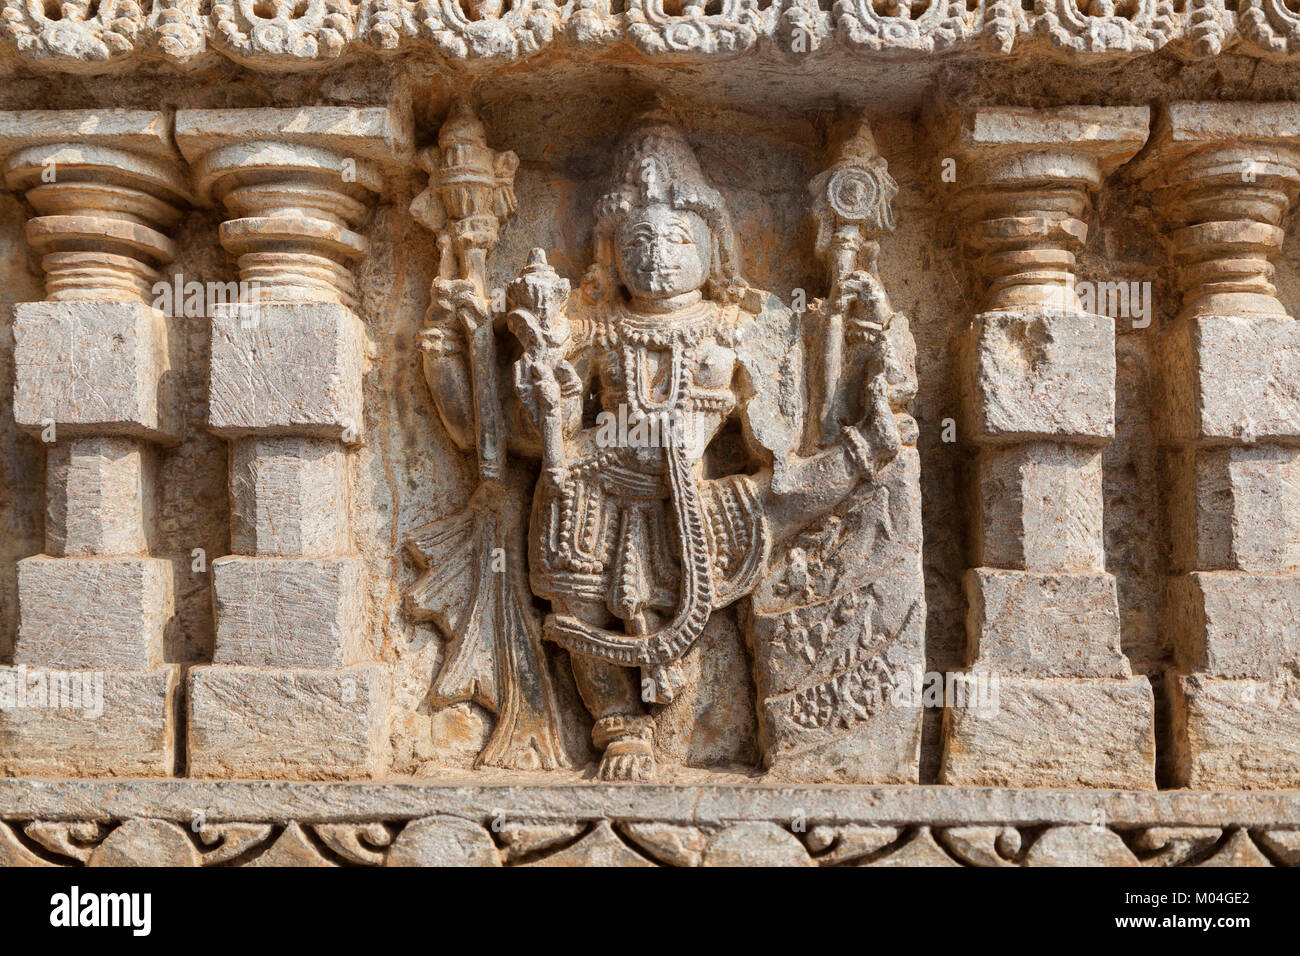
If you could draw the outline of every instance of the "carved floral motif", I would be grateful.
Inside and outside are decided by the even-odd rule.
[[[65,0],[57,3],[38,0],[6,0],[0,15],[0,28],[23,56],[76,71],[78,64],[104,62],[119,59],[135,51],[144,27],[144,16],[138,3],[133,0]]]
[[[154,0],[147,8],[135,0],[5,1],[3,34],[23,58],[50,69],[93,73],[133,57],[158,57],[179,65],[188,64],[210,47],[250,67],[294,71],[310,63],[356,53],[435,52],[449,69],[483,61],[509,63],[561,46],[593,51],[623,44],[647,57],[686,61],[733,56],[769,45],[790,56],[823,55],[841,44],[863,56],[942,55],[949,51],[982,49],[990,55],[1011,55],[1019,37],[1042,36],[1073,56],[1109,57],[1153,52],[1175,43],[1186,56],[1215,56],[1236,44],[1269,56],[1294,56],[1300,16],[1282,0],[1247,0],[1231,11],[1223,0],[1190,0],[1182,10],[1171,0],[1039,0],[1028,10],[1019,0],[838,0],[827,9],[814,0],[717,0],[709,4],[679,0],[632,0],[625,6],[605,0],[283,0],[216,0],[206,15],[197,0]]]
[[[1142,52],[1156,50],[1168,43],[1176,34],[1181,21],[1171,0],[1064,0],[1036,0],[1035,7],[1039,30],[1049,36],[1057,46],[1077,52]]]
[[[752,48],[758,41],[763,25],[758,0],[720,0],[718,12],[711,12],[711,5],[693,0],[630,0],[625,16],[627,36],[636,47],[647,54],[693,55],[738,54]]]
[[[290,69],[295,61],[311,61],[336,58],[341,55],[356,33],[357,8],[353,0],[218,0],[212,7],[211,19],[215,29],[214,43],[230,53],[235,59],[279,58],[279,62]]]
[[[490,59],[515,60],[538,52],[552,43],[559,21],[559,10],[551,0],[422,0],[416,5],[414,15],[422,36],[429,37],[439,52],[450,59]]]
[[[953,46],[971,34],[973,17],[963,0],[836,0],[834,14],[844,42],[857,49],[868,51],[904,51],[929,52]]]
[[[1300,865],[1300,830],[1282,828],[1204,827],[1160,824],[1121,829],[1091,824],[1056,823],[1034,828],[995,824],[937,825],[921,821],[903,826],[861,822],[791,824],[789,820],[759,819],[720,825],[688,825],[659,821],[575,817],[561,822],[516,820],[505,823],[441,815],[410,820],[281,824],[250,822],[192,825],[155,819],[60,823],[0,821],[0,866],[447,866],[913,866],[1028,867],[1091,865],[1158,868],[1182,866],[1260,867]]]

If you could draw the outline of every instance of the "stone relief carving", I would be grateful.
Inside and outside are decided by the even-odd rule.
[[[1300,186],[1300,90],[1290,76],[1297,16],[1286,4],[1077,0],[899,3],[414,0],[0,2],[0,102],[3,267],[0,540],[0,866],[470,865],[1294,866],[1300,858],[1300,418],[1296,259],[1285,244]],[[236,297],[192,314],[162,303],[193,282]],[[991,711],[949,697],[955,681],[997,682]],[[1143,315],[1110,308],[1097,290],[1129,276]],[[918,701],[923,677],[951,682]]]
[[[125,60],[159,59],[187,67],[209,47],[245,65],[276,71],[297,71],[316,61],[400,51],[429,56],[451,70],[483,62],[512,62],[564,46],[595,52],[614,48],[653,59],[704,62],[774,47],[787,56],[831,56],[839,46],[872,57],[941,56],[962,51],[1007,56],[1018,46],[1049,44],[1064,55],[1104,60],[1176,47],[1185,58],[1214,56],[1233,47],[1274,58],[1294,56],[1297,15],[1279,0],[1248,0],[1230,11],[1221,0],[1190,0],[1184,8],[1167,0],[1141,0],[1131,5],[1071,0],[1039,0],[1029,9],[1017,0],[934,0],[905,4],[839,0],[827,10],[811,0],[782,0],[765,6],[754,0],[728,0],[718,5],[637,0],[614,9],[607,0],[476,2],[457,0],[311,0],[307,3],[222,0],[202,9],[192,0],[155,0],[147,7],[130,0],[52,4],[28,0],[6,0],[2,35],[21,59],[39,68],[82,73],[115,69]]]
[[[884,50],[930,52],[955,45],[971,33],[973,16],[966,3],[959,0],[929,0],[923,3],[877,3],[870,0],[837,0],[833,9],[837,24],[844,33],[845,42],[855,48],[872,52]]]
[[[4,34],[22,54],[33,59],[59,64],[75,69],[81,62],[104,62],[122,57],[135,49],[143,26],[144,17],[141,6],[133,0],[105,0],[99,3],[88,0],[69,0],[56,6],[29,0],[7,0],[0,14]]]
[[[357,5],[350,0],[254,0],[218,0],[212,4],[211,17],[215,28],[213,43],[238,60],[267,56],[278,56],[307,62],[340,56],[356,33]]]
[[[660,794],[630,796],[613,815],[592,814],[589,809],[557,814],[523,787],[488,793],[431,788],[426,805],[412,808],[393,792],[379,789],[365,795],[368,820],[343,819],[323,811],[322,795],[299,783],[285,797],[313,810],[308,818],[279,815],[280,806],[258,806],[256,817],[237,817],[253,808],[244,784],[227,784],[215,795],[232,818],[209,822],[167,808],[165,798],[153,805],[153,815],[81,820],[46,820],[13,816],[8,805],[0,822],[0,866],[43,867],[146,865],[196,867],[371,866],[758,866],[977,867],[1109,866],[1128,867],[1291,867],[1300,865],[1300,832],[1292,815],[1271,813],[1267,800],[1236,806],[1241,823],[1208,826],[1203,817],[1216,812],[1211,794],[1175,802],[1161,795],[1135,817],[1131,811],[1108,825],[1104,805],[1081,794],[1022,794],[1022,812],[1036,812],[1034,823],[1000,819],[992,790],[923,807],[913,791],[869,789],[869,803],[834,787],[823,791],[838,807],[823,819],[804,793],[781,791],[758,812],[744,809],[737,790],[715,792],[716,809],[691,817]],[[627,788],[587,788],[586,797],[630,792]]]
[[[439,273],[433,285],[434,303],[420,339],[425,374],[444,421],[458,445],[476,454],[478,482],[466,512],[413,531],[407,545],[427,569],[407,601],[415,617],[435,619],[451,639],[447,654],[430,694],[435,705],[474,699],[497,715],[493,737],[479,760],[488,766],[552,769],[566,762],[558,733],[556,706],[525,573],[524,544],[526,474],[510,460],[502,399],[507,382],[500,375],[495,327],[487,298],[487,258],[495,244],[500,222],[514,212],[513,178],[517,160],[515,154],[488,149],[481,124],[464,102],[440,130],[438,146],[421,154],[421,163],[430,176],[430,188],[417,199],[412,213],[438,235]]]
[[[675,700],[685,680],[682,665],[716,610],[757,593],[751,637],[768,718],[769,764],[814,728],[829,738],[870,715],[882,690],[876,671],[918,663],[920,618],[895,648],[921,597],[889,608],[888,565],[868,570],[874,524],[911,523],[913,538],[903,550],[916,551],[915,471],[895,462],[903,445],[894,411],[910,399],[909,378],[885,335],[893,315],[869,250],[892,219],[893,184],[864,126],[835,170],[816,181],[823,253],[830,261],[833,303],[815,303],[827,364],[808,453],[803,455],[806,407],[800,322],[776,297],[750,286],[740,273],[737,240],[723,196],[709,184],[681,129],[665,116],[643,116],[616,155],[611,187],[595,206],[594,261],[575,293],[537,251],[507,291],[507,323],[521,354],[507,375],[483,276],[499,221],[512,211],[513,154],[494,153],[484,142],[482,128],[462,104],[425,162],[432,178],[416,212],[439,235],[440,273],[421,345],[426,377],[443,422],[459,445],[478,454],[479,482],[467,514],[417,530],[410,545],[428,569],[410,599],[415,614],[436,619],[453,641],[432,693],[438,703],[475,698],[499,715],[484,763],[521,767],[561,764],[553,704],[526,587],[550,604],[543,635],[567,650],[606,779],[649,779],[654,765],[652,708]],[[906,776],[918,742],[914,722],[883,767],[862,763],[853,773]],[[527,480],[505,463],[510,449],[542,463],[529,506]],[[819,568],[793,593],[788,585],[809,552]],[[836,640],[795,648],[795,636],[834,629]],[[861,592],[842,598],[849,553]],[[789,548],[795,538],[828,517],[831,523],[801,547]],[[794,679],[784,657],[808,654]],[[736,436],[726,458],[716,440],[726,431]],[[856,500],[872,492],[870,515],[856,510]],[[526,514],[527,573],[521,558]]]
[[[199,57],[207,50],[207,34],[203,17],[198,0],[154,0],[146,24],[161,55],[168,60],[180,64],[187,64]]]
[[[1166,44],[1175,36],[1180,24],[1174,4],[1168,0],[1140,0],[1131,11],[1109,0],[1036,0],[1035,7],[1040,28],[1058,46],[1077,51],[1101,52],[1112,50],[1130,52],[1154,50]]]
[[[706,4],[693,0],[687,0],[676,9],[664,0],[630,0],[624,15],[624,29],[631,42],[641,51],[649,54],[686,55],[740,54],[753,47],[758,41],[762,31],[763,20],[757,0],[723,0],[717,13],[708,12]]]
[[[511,60],[532,55],[551,43],[559,24],[559,8],[550,0],[463,0],[425,0],[416,6],[415,15],[422,35],[430,37],[438,51],[453,61],[466,58]]]

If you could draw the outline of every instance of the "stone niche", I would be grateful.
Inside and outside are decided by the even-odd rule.
[[[1135,4],[1113,13],[1069,0],[883,5],[866,2],[517,2],[103,3],[55,19],[14,0],[0,19],[0,528],[0,865],[348,865],[1293,865],[1300,861],[1300,403],[1292,206],[1300,178],[1300,22],[1279,4]]]

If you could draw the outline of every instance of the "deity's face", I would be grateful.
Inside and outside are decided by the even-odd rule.
[[[618,267],[622,281],[634,300],[662,300],[685,296],[700,289],[708,279],[711,262],[711,234],[705,221],[693,212],[677,210],[665,203],[654,203],[644,208],[633,210],[622,223],[617,233]]]

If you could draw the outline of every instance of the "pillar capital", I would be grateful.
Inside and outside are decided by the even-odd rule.
[[[389,108],[307,107],[296,109],[181,110],[177,115],[177,143],[193,167],[199,201],[223,204],[230,218],[221,225],[220,243],[237,258],[241,281],[249,283],[258,302],[335,302],[356,309],[356,294],[350,265],[368,251],[366,241],[357,231],[374,196],[387,192],[391,176],[410,163],[413,152],[411,129],[400,113]]]
[[[150,301],[157,268],[173,259],[176,247],[166,231],[176,223],[190,196],[181,158],[172,144],[170,119],[162,112],[137,110],[38,110],[0,113],[0,172],[8,189],[22,193],[36,212],[25,228],[30,249],[39,256],[46,276],[46,298],[53,301],[103,300]]]
[[[978,269],[987,288],[983,311],[1034,311],[1083,312],[1075,288],[1075,256],[1087,238],[1087,220],[1093,193],[1116,168],[1136,155],[1147,139],[1149,108],[1077,106],[1045,110],[1012,107],[982,107],[952,116],[947,146],[958,162],[958,208],[965,222],[964,241],[980,255]]]
[[[1300,103],[1267,103],[1175,102],[1162,111],[1154,129],[1151,144],[1137,171],[1144,186],[1152,193],[1157,214],[1179,276],[1183,315],[1284,316],[1288,313],[1275,294],[1273,260],[1280,251],[1284,236],[1282,220],[1300,189]]]

